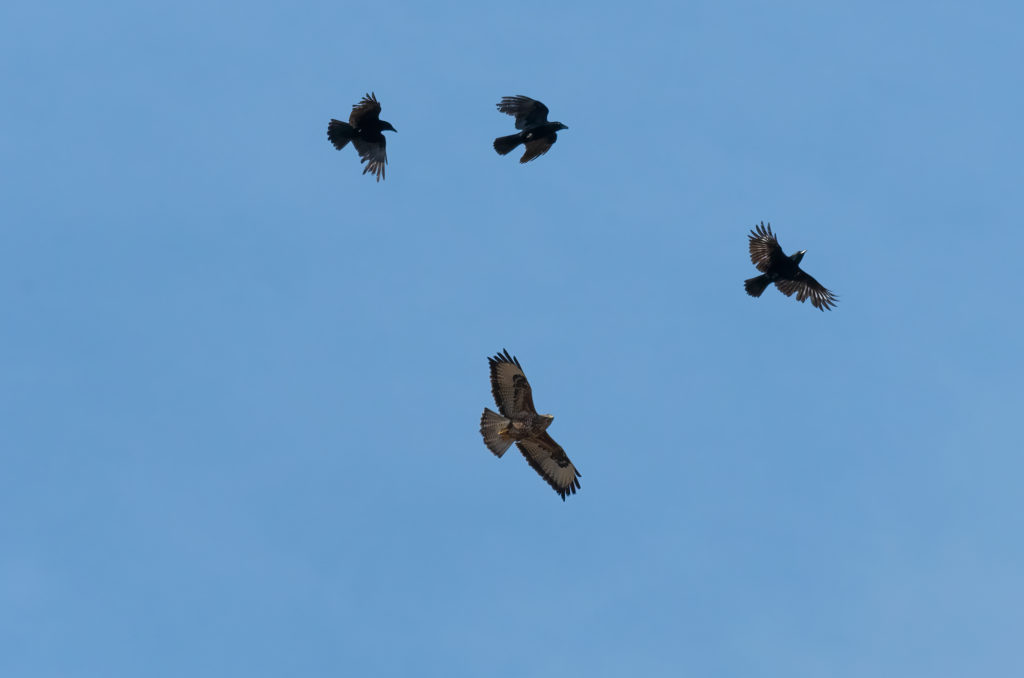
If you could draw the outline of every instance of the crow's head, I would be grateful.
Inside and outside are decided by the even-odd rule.
[[[799,264],[803,258],[807,251],[808,250],[801,250],[791,255],[791,259],[792,259],[794,263]]]
[[[555,131],[561,130],[568,129],[568,126],[560,122],[554,122],[553,124],[555,127]]]
[[[398,132],[389,122],[381,120],[380,122],[381,126],[381,131],[389,131]]]

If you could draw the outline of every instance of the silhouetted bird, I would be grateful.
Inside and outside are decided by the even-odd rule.
[[[333,119],[329,122],[327,136],[336,149],[341,150],[351,141],[359,154],[361,163],[366,163],[363,173],[375,173],[379,182],[384,177],[387,160],[386,151],[386,140],[382,131],[397,131],[390,123],[379,119],[381,107],[374,94],[370,92],[358,104],[354,105],[348,123]]]
[[[506,155],[521,144],[525,144],[525,152],[519,162],[525,163],[547,152],[557,139],[557,131],[569,128],[560,122],[547,122],[548,109],[542,102],[520,95],[512,97],[504,97],[497,105],[498,111],[514,116],[516,120],[515,128],[522,131],[512,135],[496,138],[494,142],[494,148],[501,155]]]
[[[807,251],[803,250],[789,256],[785,255],[770,227],[762,222],[749,236],[749,249],[752,262],[763,274],[745,281],[744,285],[748,294],[754,297],[759,297],[770,283],[774,283],[781,292],[787,296],[791,296],[795,293],[798,301],[803,302],[809,297],[813,306],[823,311],[837,305],[838,298],[798,266]]]

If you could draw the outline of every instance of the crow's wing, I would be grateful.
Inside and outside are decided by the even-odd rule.
[[[505,348],[504,353],[500,353],[489,359],[492,393],[499,411],[503,416],[511,418],[522,412],[537,414],[532,398],[532,390],[517,359],[511,356]]]
[[[374,92],[364,96],[358,104],[354,105],[350,117],[350,123],[353,127],[358,129],[364,127],[369,122],[378,122],[381,109],[380,103],[376,100]]]
[[[386,149],[386,141],[382,135],[380,142],[370,142],[357,137],[353,138],[352,142],[360,156],[360,161],[366,163],[363,174],[370,173],[376,175],[378,183],[385,175],[385,167],[387,162]]]
[[[787,296],[791,296],[795,293],[798,301],[803,302],[809,298],[813,306],[821,310],[831,310],[838,302],[838,298],[815,279],[801,270],[791,279],[780,280],[776,282],[777,288]]]
[[[763,222],[752,230],[749,236],[749,248],[751,260],[759,271],[766,272],[773,262],[777,262],[785,256],[775,236],[771,231],[770,224],[766,226]]]
[[[557,140],[557,136],[554,132],[549,135],[540,137],[525,143],[525,154],[520,158],[520,163],[526,163],[546,153]]]
[[[558,444],[545,432],[536,437],[522,440],[516,443],[518,447],[530,465],[564,500],[568,494],[574,494],[581,484],[578,479],[581,475]]]
[[[497,105],[498,111],[514,116],[516,120],[515,127],[521,130],[547,122],[548,109],[542,102],[520,95],[509,97],[504,97]]]

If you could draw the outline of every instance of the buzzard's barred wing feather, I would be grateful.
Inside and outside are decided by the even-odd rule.
[[[503,416],[511,418],[519,413],[526,412],[537,414],[532,398],[532,390],[517,359],[511,356],[505,348],[504,352],[488,359],[490,367],[492,392],[499,411]]]
[[[574,494],[581,487],[578,479],[581,475],[569,459],[562,448],[549,436],[547,432],[543,432],[540,436],[519,441],[516,444],[530,465],[564,500],[568,494]]]

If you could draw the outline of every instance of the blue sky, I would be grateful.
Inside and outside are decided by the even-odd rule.
[[[1022,359],[1020,70],[1022,9],[1012,3],[379,3],[370,8],[342,3],[13,3],[1,8],[0,186],[0,674],[12,676],[944,676],[1021,674],[1024,619],[1020,420]],[[491,403],[486,357],[506,347],[520,359],[558,440],[582,472],[582,490],[563,504],[514,451],[497,461],[481,443],[478,416]],[[770,220],[786,251],[808,249],[803,267],[841,297],[827,314],[770,290],[759,300],[745,296],[748,229]],[[393,125],[386,182],[362,176],[355,152],[330,147],[325,125],[372,89]],[[568,127],[550,153],[527,166],[495,155],[490,142],[513,127],[493,104],[519,92],[542,100]]]

